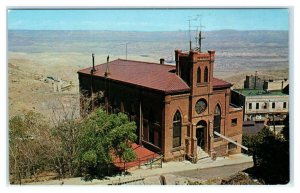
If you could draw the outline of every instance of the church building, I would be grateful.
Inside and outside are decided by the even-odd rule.
[[[109,113],[114,113],[123,112],[127,114],[130,120],[135,121],[137,126],[138,143],[151,150],[163,155],[164,161],[178,160],[182,160],[186,159],[195,162],[200,159],[206,157],[211,157],[224,156],[241,152],[243,112],[241,108],[235,106],[230,103],[231,91],[232,84],[214,77],[213,73],[215,57],[215,51],[201,52],[200,49],[190,49],[189,51],[175,50],[175,54],[176,66],[165,64],[162,58],[159,63],[154,63],[120,59],[109,61],[109,56],[106,63],[83,69],[78,71],[81,97],[81,108],[85,109],[84,99],[87,97],[92,99],[90,106],[90,110],[100,105],[106,109]]]

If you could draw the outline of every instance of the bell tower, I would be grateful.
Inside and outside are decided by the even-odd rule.
[[[213,72],[215,55],[215,51],[202,52],[201,47],[202,49],[202,40],[205,39],[202,35],[201,29],[196,39],[198,40],[196,47],[193,50],[191,47],[191,40],[190,43],[190,50],[185,52],[179,50],[175,50],[176,70],[176,74],[182,78],[192,89],[192,96],[199,95],[203,95],[211,93],[213,88],[213,83],[212,85],[213,77]]]
[[[202,52],[196,51],[194,51],[190,53],[191,63],[193,64],[191,70],[191,83],[192,95],[202,95],[211,93],[213,89],[213,73],[214,63],[215,51]]]
[[[207,52],[201,52],[197,49],[186,52],[179,50],[175,50],[176,68],[176,74],[182,78],[192,89],[192,95],[199,95],[208,94],[212,92],[213,87],[212,83],[213,79],[213,71],[215,55],[215,51],[212,50]]]

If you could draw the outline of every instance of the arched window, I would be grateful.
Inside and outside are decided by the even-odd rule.
[[[217,105],[215,109],[214,116],[214,122],[213,129],[214,133],[215,131],[219,133],[220,133],[221,121],[221,109],[219,105]],[[215,138],[220,137],[214,134],[214,136]]]
[[[208,82],[208,69],[209,68],[205,67],[204,76],[204,82]]]
[[[198,67],[197,72],[197,83],[200,83],[201,81],[201,71],[200,67]]]
[[[181,145],[181,125],[182,127],[181,119],[181,115],[179,111],[177,111],[174,116],[173,121],[173,148],[178,147]]]

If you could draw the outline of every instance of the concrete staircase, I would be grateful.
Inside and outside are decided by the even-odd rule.
[[[202,150],[200,146],[197,146],[197,158],[198,160],[206,158],[210,157],[209,156],[204,150]]]

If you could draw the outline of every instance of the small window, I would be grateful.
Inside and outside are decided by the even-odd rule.
[[[229,142],[231,143],[228,143],[228,150],[233,150],[237,148],[237,145],[233,143]],[[236,140],[235,142],[237,142]]]
[[[249,109],[252,109],[252,103],[249,103]]]
[[[259,103],[256,103],[256,109],[259,109]]]
[[[209,68],[205,67],[204,76],[204,82],[208,82],[208,69]]]
[[[275,102],[272,102],[272,108],[275,109]]]
[[[285,102],[283,102],[283,108],[286,109],[287,105],[287,103]]]
[[[201,71],[200,67],[198,67],[197,72],[197,83],[200,83],[201,81]]]
[[[264,103],[264,104],[263,108],[266,109],[267,109],[267,103]]]
[[[237,124],[237,118],[235,118],[231,120],[231,126],[236,126]]]

